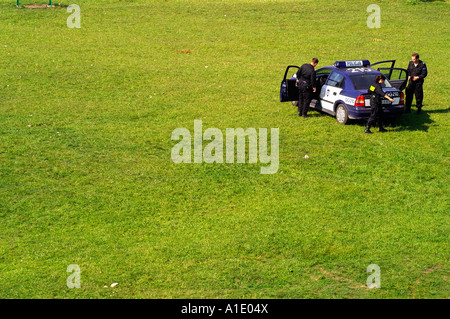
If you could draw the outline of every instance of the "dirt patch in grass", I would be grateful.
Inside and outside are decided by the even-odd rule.
[[[349,278],[347,278],[338,272],[336,271],[328,271],[324,269],[321,267],[316,266],[312,268],[320,271],[323,276],[329,279],[332,279],[341,282],[346,282],[348,283],[350,288],[360,288],[369,289],[368,287],[353,280]],[[313,280],[317,281],[321,277],[312,277]]]
[[[431,268],[424,271],[423,270],[423,274],[426,274],[432,272],[436,270],[439,270],[442,266],[443,265],[439,265],[435,266]]]
[[[40,9],[50,7],[52,7],[47,4],[33,4],[29,5],[24,5],[24,8],[35,9]]]
[[[20,8],[33,9],[37,9],[54,8],[67,8],[68,6],[69,5],[58,3],[53,3],[52,5],[46,4],[33,4],[20,6]]]

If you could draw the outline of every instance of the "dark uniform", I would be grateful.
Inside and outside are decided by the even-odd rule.
[[[375,126],[376,122],[378,122],[380,131],[386,131],[383,127],[383,118],[382,99],[385,95],[382,89],[381,84],[377,82],[369,88],[368,92],[370,93],[370,99],[371,113],[367,123],[366,132],[369,131],[371,126]]]
[[[409,83],[405,91],[406,95],[405,102],[405,112],[410,112],[413,97],[415,94],[416,101],[416,105],[419,113],[421,111],[423,98],[423,87],[424,79],[427,75],[427,69],[426,65],[423,61],[419,60],[417,67],[414,65],[413,61],[410,61],[407,69],[408,75],[410,79]],[[419,79],[413,81],[413,77],[419,76]]]
[[[310,64],[303,64],[300,68],[297,73],[297,78],[299,81],[298,85],[299,89],[298,115],[306,117],[312,97],[313,93],[313,89],[316,85],[315,81],[316,73],[314,67]]]

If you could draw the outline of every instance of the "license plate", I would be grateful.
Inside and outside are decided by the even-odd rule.
[[[390,104],[392,103],[388,100],[382,100],[382,104]]]

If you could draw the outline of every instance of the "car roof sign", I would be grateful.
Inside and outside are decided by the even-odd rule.
[[[336,61],[333,65],[337,68],[342,68],[361,67],[366,67],[370,65],[370,62],[367,60],[350,60],[346,61]]]

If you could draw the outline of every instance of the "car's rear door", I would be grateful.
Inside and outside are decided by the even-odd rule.
[[[299,97],[298,86],[297,88],[296,77],[293,76],[288,78],[287,79],[288,74],[295,74],[300,68],[299,66],[291,65],[289,65],[286,69],[283,79],[281,83],[280,94],[280,101],[282,102],[293,101],[298,101]]]
[[[370,65],[370,68],[377,69],[373,66],[377,66],[377,68],[382,68],[380,67],[387,68],[394,68],[394,67],[396,60],[385,60],[387,61],[382,61],[374,63]]]
[[[378,71],[385,75],[387,79],[388,79],[392,86],[400,90],[404,90],[407,84],[408,73],[406,69],[398,68],[378,68]]]
[[[313,93],[313,99],[320,99],[321,88],[322,88],[326,81],[332,70],[329,68],[320,68],[320,69],[316,71],[316,92]]]
[[[321,87],[320,97],[322,109],[329,111],[329,113],[334,113],[334,105],[339,96],[339,95],[342,90],[343,83],[344,79],[344,76],[338,72],[334,71],[328,76],[327,82]]]

